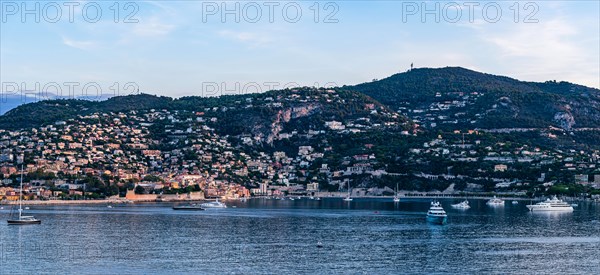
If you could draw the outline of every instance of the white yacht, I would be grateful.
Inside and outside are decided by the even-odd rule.
[[[505,202],[504,200],[500,199],[495,196],[490,200],[489,200],[486,204],[490,206],[504,206]]]
[[[227,206],[223,203],[218,201],[220,200],[216,199],[216,201],[203,203],[200,206],[200,207],[205,208],[227,208]]]
[[[468,200],[464,200],[464,201],[457,204],[452,204],[453,209],[454,208],[461,209],[469,209],[470,207],[469,202]]]
[[[430,208],[427,213],[427,221],[437,224],[445,224],[447,221],[447,215],[445,211],[442,207],[440,203],[436,201],[432,201],[431,204]]]
[[[548,199],[545,201],[537,203],[533,205],[527,205],[526,207],[531,211],[557,211],[570,212],[574,211],[574,208],[566,202],[557,198],[555,195],[552,199]]]

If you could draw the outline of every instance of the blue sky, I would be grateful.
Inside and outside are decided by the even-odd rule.
[[[308,1],[282,2],[273,8],[273,17],[269,18],[269,6],[265,2],[233,1],[137,1],[126,9],[125,2],[118,2],[119,14],[115,23],[115,1],[79,1],[73,9],[73,22],[69,22],[69,8],[61,2],[49,7],[45,1],[2,1],[2,10],[0,51],[1,79],[3,83],[26,83],[27,90],[36,90],[35,83],[48,87],[50,83],[58,83],[64,95],[68,90],[67,81],[80,84],[73,89],[75,94],[83,93],[82,86],[96,82],[105,94],[115,93],[117,83],[119,95],[129,93],[138,87],[141,92],[171,96],[204,95],[262,90],[298,85],[318,86],[356,84],[407,70],[412,62],[417,67],[460,66],[489,73],[509,76],[528,81],[563,80],[600,88],[600,7],[598,1],[500,1],[484,7],[489,1],[422,2],[418,1],[351,1],[323,2]],[[23,6],[32,10],[37,2],[40,6],[40,23],[36,22],[33,14],[23,14]],[[234,10],[239,3],[239,22],[229,13],[222,21],[223,7]],[[438,5],[439,23],[431,13],[421,20],[422,8],[434,9]],[[94,7],[102,11],[97,22],[86,22],[95,17]],[[130,12],[137,23],[123,23]],[[296,10],[303,12],[297,22],[293,22]],[[57,21],[55,14],[57,5],[63,14]],[[476,3],[470,16],[468,2]],[[459,20],[454,20],[459,10],[462,16]],[[263,16],[254,16],[259,8]],[[496,16],[495,10],[501,10],[502,16]],[[13,89],[4,84],[4,91]],[[320,12],[315,21],[315,9]],[[285,4],[288,12],[284,15],[283,8]]]

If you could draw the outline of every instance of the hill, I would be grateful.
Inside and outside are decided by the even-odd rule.
[[[504,127],[502,120],[485,122],[495,116],[501,118],[512,112],[518,112],[515,121],[547,127],[559,121],[552,116],[563,100],[569,100],[569,108],[561,109],[578,123],[594,123],[597,90],[566,83],[527,83],[503,77],[492,76],[457,68],[421,69],[360,86],[330,89],[298,88],[261,93],[212,97],[185,97],[176,99],[143,94],[112,98],[104,101],[54,100],[23,105],[0,117],[0,167],[13,182],[18,175],[16,167],[21,161],[39,170],[29,177],[57,178],[71,181],[85,174],[90,188],[95,187],[99,196],[110,196],[132,188],[136,182],[157,179],[162,182],[146,192],[177,192],[187,175],[194,175],[199,187],[216,195],[235,190],[240,184],[254,192],[265,193],[259,187],[265,183],[271,186],[267,193],[306,192],[317,184],[319,190],[334,191],[345,190],[349,185],[376,194],[392,190],[398,182],[401,189],[426,191],[439,190],[491,191],[496,190],[533,193],[555,183],[568,183],[564,190],[577,195],[574,183],[585,183],[600,172],[597,166],[600,153],[600,130],[550,128],[512,131],[504,129],[481,131],[464,131],[478,125],[495,123]],[[583,121],[582,113],[587,108],[591,122]],[[531,106],[532,102],[547,103],[549,107]]]
[[[144,94],[114,97],[104,101],[92,101],[68,99],[64,100],[48,100],[22,105],[0,116],[0,129],[11,130],[34,128],[55,123],[59,121],[72,120],[91,114],[118,113],[123,112],[157,110],[200,112],[218,117],[219,122],[214,124],[216,131],[224,135],[257,135],[271,142],[280,130],[319,130],[324,128],[326,121],[342,121],[368,117],[370,123],[380,124],[385,122],[396,121],[405,125],[409,120],[398,115],[376,101],[360,93],[340,90],[328,90],[308,88],[300,88],[277,91],[271,91],[260,94],[233,95],[210,98],[202,97],[184,97],[175,99]]]
[[[482,73],[458,67],[447,67],[437,69],[423,68],[393,75],[384,79],[354,86],[343,86],[347,89],[361,92],[396,110],[400,111],[428,128],[455,128],[464,129],[481,128],[485,129],[498,128],[546,128],[552,126],[568,130],[572,128],[600,127],[600,90],[570,83],[550,81],[542,83],[520,81],[512,78]]]

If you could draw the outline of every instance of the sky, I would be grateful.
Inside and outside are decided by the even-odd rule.
[[[479,71],[530,81],[559,80],[600,88],[600,1],[330,1],[226,1],[57,1],[0,1],[0,78],[3,96],[36,93],[41,97],[57,94],[64,96],[100,96],[123,95],[140,92],[174,97],[189,96],[211,96],[223,94],[258,92],[295,86],[336,86],[356,84],[383,78],[409,69],[412,62],[415,67],[436,67],[459,66]]]

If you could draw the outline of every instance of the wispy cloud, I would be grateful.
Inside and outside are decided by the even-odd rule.
[[[559,17],[535,24],[515,24],[498,31],[490,32],[480,31],[480,37],[483,42],[491,46],[491,50],[496,53],[498,58],[508,65],[513,74],[520,75],[530,80],[541,81],[551,79],[571,81],[598,87],[598,61],[599,55],[598,48],[589,47],[590,43],[585,39],[586,35],[581,26],[568,19]]]
[[[266,45],[274,41],[272,35],[261,32],[238,31],[226,30],[222,30],[218,32],[218,35],[224,38],[232,40],[249,45],[254,47],[259,46]]]
[[[97,48],[97,43],[93,41],[89,41],[75,40],[65,37],[62,37],[62,41],[64,45],[82,50],[89,50]]]
[[[508,56],[522,57],[543,58],[554,57],[554,59],[570,55],[576,57],[578,48],[571,37],[577,34],[576,28],[563,19],[555,19],[543,24],[523,24],[515,25],[516,27],[507,29],[504,33],[488,33],[483,37],[486,41],[490,42],[498,47],[503,55]]]
[[[156,37],[165,36],[171,33],[175,29],[175,25],[162,22],[158,17],[149,17],[151,18],[140,19],[140,22],[135,25],[132,31],[133,34],[138,36],[145,37]]]

